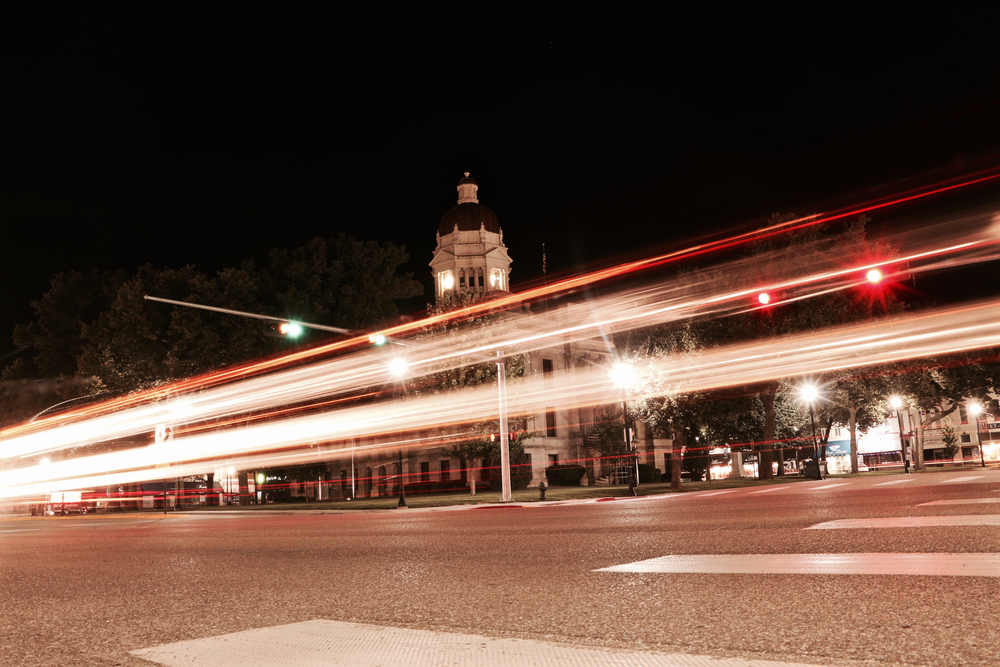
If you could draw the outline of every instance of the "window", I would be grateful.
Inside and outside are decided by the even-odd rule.
[[[558,454],[549,454],[548,457],[550,465],[557,465],[558,463]]]
[[[444,482],[450,481],[450,460],[441,460],[440,463],[441,477],[441,481]]]
[[[542,359],[542,366],[543,374],[551,374],[553,371],[553,360],[549,359]]]
[[[430,481],[429,466],[429,462],[420,462],[420,469],[421,481],[425,482]]]
[[[968,423],[968,416],[966,407],[963,403],[958,405],[959,421],[962,423]]]
[[[550,409],[546,409],[546,437],[557,437],[556,426],[556,415],[554,410]]]
[[[967,433],[964,433],[960,434],[960,441],[963,443],[970,443],[971,441],[971,435]]]

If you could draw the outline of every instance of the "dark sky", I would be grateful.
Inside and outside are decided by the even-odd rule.
[[[212,272],[251,257],[263,263],[269,250],[339,233],[406,244],[415,276],[426,280],[438,219],[456,200],[455,184],[465,170],[480,182],[480,202],[496,211],[513,258],[513,287],[540,276],[542,243],[547,244],[549,273],[568,272],[705,233],[758,223],[773,211],[825,211],[995,164],[1000,146],[1000,76],[988,18],[966,16],[953,26],[939,17],[803,17],[802,22],[762,14],[679,16],[655,26],[650,16],[588,17],[586,27],[567,24],[559,12],[521,17],[454,7],[442,15],[373,13],[178,13],[166,6],[158,10],[41,9],[36,13],[2,17],[4,102],[3,177],[0,187],[3,305],[0,315],[0,355],[13,350],[8,331],[31,316],[30,305],[57,271],[193,264]],[[967,195],[980,202],[996,195],[995,186]],[[889,226],[894,218],[886,213],[874,223]]]

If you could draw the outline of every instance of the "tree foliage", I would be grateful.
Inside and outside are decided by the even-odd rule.
[[[14,342],[28,350],[3,371],[4,402],[15,402],[13,381],[28,379],[86,378],[86,392],[122,394],[270,355],[322,335],[308,331],[298,342],[264,337],[261,321],[145,300],[146,295],[347,328],[370,327],[387,323],[397,316],[396,301],[419,294],[423,288],[399,268],[408,259],[404,248],[388,243],[356,240],[342,234],[330,239],[315,239],[296,249],[272,251],[268,268],[260,268],[251,260],[209,276],[196,267],[160,268],[145,264],[133,272],[60,273],[53,279],[49,290],[32,304],[36,318],[15,328]]]

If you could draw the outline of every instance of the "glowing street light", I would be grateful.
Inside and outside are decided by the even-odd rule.
[[[981,467],[985,467],[985,463],[981,431],[979,423],[979,415],[984,412],[982,407],[979,403],[975,402],[968,405],[969,411],[975,418],[977,437],[981,458]]]
[[[763,292],[758,295],[757,299],[760,304],[764,305],[768,305],[771,300],[770,294],[766,292]]]
[[[816,467],[816,473],[818,478],[822,479],[822,472],[820,468],[819,453],[819,447],[816,435],[814,409],[814,403],[819,394],[817,389],[814,385],[808,384],[802,386],[799,391],[803,399],[809,403],[813,439],[814,443],[814,452]]]
[[[883,272],[879,268],[874,268],[869,270],[866,274],[866,278],[870,283],[874,284],[878,284],[883,280],[884,276]]]
[[[890,404],[896,411],[899,430],[900,449],[905,473],[909,473],[908,459],[906,457],[905,446],[903,436],[903,427],[901,417],[901,409],[904,405],[904,402],[902,398],[898,396],[892,396],[890,399]]]
[[[629,467],[629,491],[631,495],[636,496],[635,488],[638,477],[638,457],[633,451],[630,434],[628,410],[626,396],[622,397],[625,450],[633,456],[634,465]],[[635,383],[636,377],[634,368],[628,364],[619,363],[614,366],[611,372],[615,384],[624,392]]]
[[[397,504],[397,509],[408,507],[405,497],[405,479],[403,473],[403,468],[404,460],[402,446],[398,453],[399,478],[398,482],[399,490],[399,498]],[[402,380],[408,369],[408,365],[404,358],[396,357],[389,362],[389,370],[392,375]],[[354,477],[353,464],[353,437],[352,440],[352,486]]]
[[[390,361],[388,368],[390,373],[394,376],[401,377],[406,374],[408,368],[408,364],[403,358],[395,358]]]

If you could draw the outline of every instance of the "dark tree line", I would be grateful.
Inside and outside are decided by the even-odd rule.
[[[342,234],[328,239],[316,238],[295,250],[273,249],[265,267],[250,260],[210,275],[195,267],[163,268],[144,265],[135,270],[68,272],[56,274],[48,291],[32,304],[35,319],[14,328],[13,341],[24,350],[2,369],[2,424],[20,422],[56,402],[85,395],[120,395],[285,351],[290,345],[312,342],[330,334],[308,330],[295,342],[264,336],[262,321],[144,300],[146,295],[351,329],[362,329],[382,325],[398,317],[397,301],[423,293],[422,286],[399,268],[409,259],[404,248],[392,244],[358,240]]]

